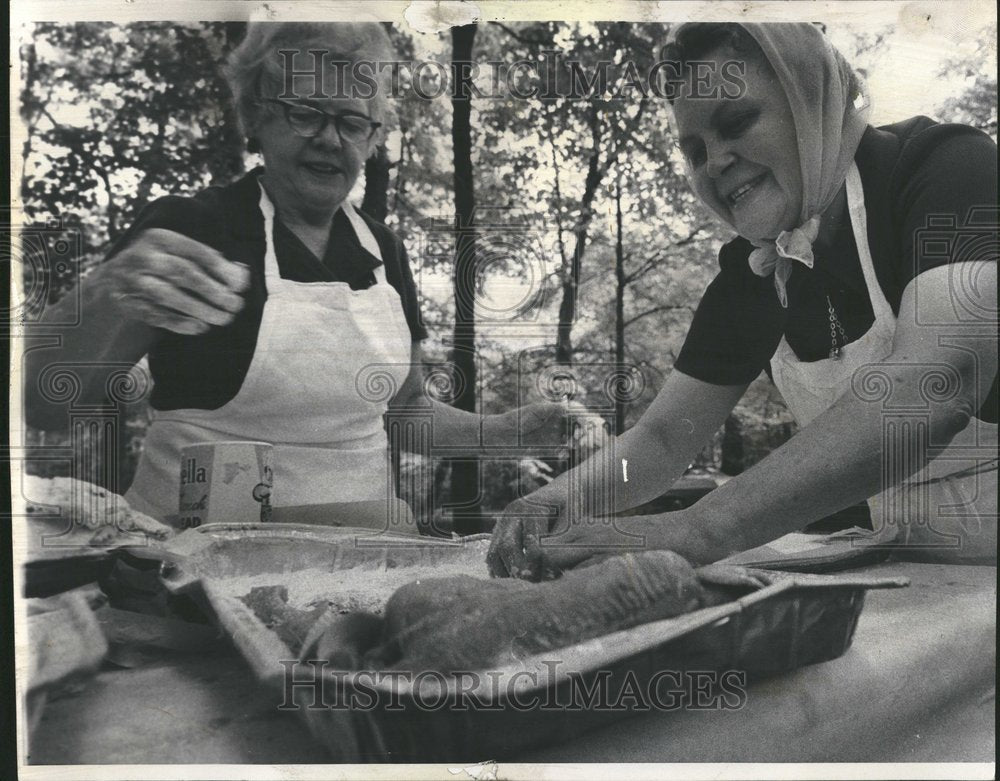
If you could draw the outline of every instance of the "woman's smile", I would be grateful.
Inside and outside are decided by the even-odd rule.
[[[338,175],[344,175],[343,169],[337,165],[333,163],[321,161],[305,161],[300,164],[307,172],[322,179],[328,179]]]
[[[765,179],[769,176],[768,172],[764,172],[739,185],[725,196],[725,201],[729,204],[732,209],[741,208],[745,208],[749,202],[753,200],[752,196],[758,195],[760,190],[760,185],[765,184]]]

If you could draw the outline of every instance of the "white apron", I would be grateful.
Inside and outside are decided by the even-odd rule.
[[[376,284],[365,290],[353,290],[343,282],[304,283],[281,279],[273,239],[274,208],[262,186],[260,202],[266,238],[265,271],[267,293],[254,354],[247,374],[237,395],[218,410],[185,409],[157,412],[145,438],[136,477],[126,497],[133,508],[161,519],[178,512],[181,449],[191,443],[218,441],[264,441],[273,444],[274,488],[272,502],[275,508],[350,503],[367,509],[362,520],[341,517],[332,520],[347,525],[377,526],[392,517],[396,531],[414,531],[413,521],[393,494],[383,419],[389,394],[377,392],[388,387],[400,388],[409,370],[411,338],[397,292],[386,282],[383,265],[374,270]],[[347,202],[342,206],[361,244],[376,257],[382,258],[377,242],[365,222]],[[366,380],[383,385],[365,396]],[[380,377],[369,377],[376,364]]]
[[[997,425],[975,420],[923,469],[900,484],[868,500],[875,532],[870,541],[907,547],[907,552],[929,559],[947,561],[996,559],[997,527]],[[771,361],[773,380],[800,426],[806,426],[851,389],[852,377],[861,368],[881,361],[891,353],[896,318],[878,283],[869,247],[863,189],[858,169],[853,163],[846,179],[849,214],[862,269],[875,316],[874,324],[862,337],[844,346],[838,358],[806,362],[800,361],[783,337]]]

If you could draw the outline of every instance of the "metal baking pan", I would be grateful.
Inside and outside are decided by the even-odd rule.
[[[483,759],[508,759],[529,748],[570,739],[585,730],[648,708],[646,701],[596,702],[593,692],[622,692],[624,687],[672,681],[692,671],[731,671],[743,680],[769,676],[838,657],[850,647],[867,589],[907,586],[905,578],[876,578],[853,574],[831,576],[755,571],[768,585],[721,605],[610,634],[462,679],[438,674],[375,677],[370,673],[346,673],[292,664],[296,654],[224,585],[228,578],[272,572],[275,584],[298,569],[320,566],[336,568],[391,559],[402,568],[463,559],[480,563],[482,569],[468,573],[485,575],[484,535],[457,541],[387,538],[382,545],[366,530],[216,525],[192,530],[166,546],[174,556],[162,576],[170,588],[200,588],[220,623],[260,680],[273,688],[282,707],[299,712],[336,762],[476,762]]]

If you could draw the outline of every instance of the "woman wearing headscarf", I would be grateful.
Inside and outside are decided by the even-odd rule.
[[[875,542],[907,546],[907,551],[944,561],[996,559],[997,474],[996,143],[977,130],[918,117],[879,129],[868,125],[869,103],[861,81],[816,26],[809,24],[687,24],[680,27],[665,54],[686,77],[672,97],[675,127],[692,186],[699,199],[740,235],[721,248],[718,274],[705,292],[673,371],[641,420],[607,449],[603,462],[583,466],[508,508],[496,529],[489,558],[494,575],[549,576],[595,555],[633,546],[670,549],[703,563],[765,543],[867,498],[872,512]],[[749,470],[715,490],[689,509],[662,515],[594,520],[644,503],[663,493],[684,471],[761,371],[768,371],[802,429],[795,437]]]
[[[402,242],[385,226],[356,210],[347,197],[384,133],[389,96],[375,64],[393,60],[386,31],[378,24],[256,23],[230,57],[226,71],[250,151],[260,152],[265,164],[228,186],[208,188],[192,197],[164,197],[150,204],[105,260],[83,283],[83,323],[64,332],[58,349],[32,351],[26,358],[27,417],[34,425],[66,426],[66,406],[45,391],[46,368],[54,363],[75,363],[84,401],[103,402],[109,367],[131,366],[147,355],[154,386],[150,402],[153,415],[133,484],[126,496],[132,508],[162,520],[177,513],[182,448],[196,442],[261,441],[274,444],[274,509],[298,507],[297,519],[380,526],[393,517],[400,530],[414,530],[412,516],[393,496],[383,418],[390,403],[432,418],[434,443],[474,454],[491,445],[516,446],[518,434],[563,428],[558,405],[537,405],[483,418],[423,397],[419,343],[427,334],[420,321],[416,290]],[[57,307],[45,313],[50,322],[65,322]],[[334,503],[343,509],[339,517],[328,509]]]

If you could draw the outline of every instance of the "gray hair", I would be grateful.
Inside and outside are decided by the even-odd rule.
[[[393,48],[385,28],[378,23],[254,22],[250,22],[245,38],[229,56],[222,71],[233,93],[237,115],[244,135],[252,135],[265,105],[262,101],[262,86],[267,84],[279,92],[285,85],[284,59],[278,51],[291,50],[296,52],[293,62],[299,63],[313,51],[320,50],[326,62],[389,62],[393,57]],[[372,119],[383,124],[377,137],[381,141],[389,114],[388,89],[385,81],[387,68],[372,74],[379,83],[372,98],[370,107]]]

